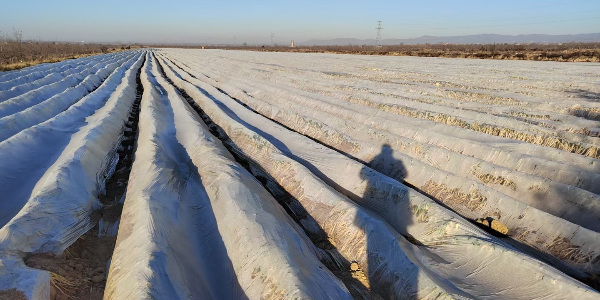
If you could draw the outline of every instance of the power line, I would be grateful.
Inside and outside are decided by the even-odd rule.
[[[377,47],[381,47],[381,38],[382,40],[381,32],[383,28],[381,26],[382,21],[378,21],[378,27],[374,29],[377,29],[377,33],[376,40]]]

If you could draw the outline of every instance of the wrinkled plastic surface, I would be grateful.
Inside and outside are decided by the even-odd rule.
[[[235,162],[232,157],[186,104],[157,72],[155,62],[147,61],[148,68],[142,73],[143,93],[138,143],[115,250],[111,265],[104,299],[288,299],[292,298],[311,299],[352,299],[345,287],[318,260],[313,246],[305,235],[275,201],[248,172]]]
[[[356,195],[355,199],[373,209],[404,234],[409,234],[427,246],[419,249],[414,257],[433,273],[472,293],[477,297],[519,298],[524,299],[539,297],[565,297],[572,293],[592,298],[597,296],[592,290],[552,268],[489,236],[437,204],[413,191],[409,192],[403,185],[333,151],[275,125],[248,110],[214,88],[196,80],[183,72],[178,73],[198,87],[192,86],[173,75],[172,79],[189,93],[216,123],[223,128],[242,150],[277,178],[296,173],[297,167],[279,167],[285,169],[277,171],[278,164],[266,158],[274,155],[268,150],[260,151],[262,142],[256,137],[236,138],[242,131],[236,123],[240,123],[251,129],[258,135],[266,139],[282,152],[309,167],[313,173],[318,174],[331,185],[340,187]],[[235,121],[219,116],[218,110],[210,108],[212,100]],[[307,192],[316,189],[310,186],[303,188],[301,203]],[[509,266],[518,264],[524,266],[518,271]],[[332,209],[322,209],[310,213],[318,214]],[[288,183],[291,187],[300,188],[301,184]],[[331,216],[320,221],[331,220]],[[407,247],[407,252],[414,251]],[[506,286],[513,287],[507,291]],[[541,278],[551,279],[546,281]]]
[[[432,131],[414,130],[407,124],[383,118],[385,112],[351,103],[334,98],[295,90],[291,91],[283,84],[256,84],[254,80],[234,80],[226,71],[206,69],[196,61],[188,59],[180,66],[204,81],[217,86],[259,112],[291,128],[347,153],[370,164],[374,169],[399,180],[404,180],[437,198],[465,217],[473,219],[492,217],[499,220],[508,227],[509,233],[516,240],[555,258],[576,269],[594,274],[598,272],[600,265],[598,247],[600,242],[599,233],[578,226],[578,223],[594,229],[598,227],[598,213],[593,209],[598,208],[598,195],[568,185],[551,181],[541,177],[553,175],[560,177],[570,174],[575,177],[566,182],[587,181],[587,189],[591,189],[597,173],[582,170],[569,173],[573,167],[558,161],[554,162],[491,148],[479,148],[479,154],[482,159],[491,155],[493,163],[511,156],[514,163],[511,167],[516,170],[541,169],[535,176],[512,172],[519,177],[512,178],[510,171],[490,164],[484,165],[471,158],[473,151],[464,155],[459,154],[472,145],[470,140],[448,140],[432,153],[428,153],[428,146],[410,141],[411,139],[425,143],[443,141],[447,138]],[[483,174],[488,173],[514,179],[518,188],[513,191],[511,187],[491,184],[486,186],[473,177],[457,175],[474,173]],[[548,201],[530,201],[535,197],[537,189],[546,190]],[[584,158],[591,171],[595,167],[594,159]],[[405,139],[395,139],[395,133],[404,132]],[[392,144],[391,148],[377,146],[386,142]],[[562,151],[565,157],[581,156]],[[570,253],[561,250],[565,244],[569,245]],[[361,124],[388,130],[378,131]],[[559,216],[554,216],[536,208],[553,212]],[[186,65],[198,66],[199,73]],[[507,190],[518,199],[504,195]],[[466,195],[468,202],[455,196]],[[454,146],[455,152],[446,151]],[[572,201],[562,201],[566,196]],[[552,226],[542,226],[538,224],[552,224]],[[355,107],[349,112],[347,107]],[[334,115],[344,117],[339,120]],[[328,168],[327,164],[318,167]],[[338,103],[334,107],[329,103]],[[358,196],[365,194],[359,191]],[[457,171],[466,169],[463,173]]]
[[[49,273],[41,270],[34,270],[23,265],[21,256],[27,253],[40,252],[60,253],[93,226],[89,218],[92,211],[100,207],[98,196],[104,179],[97,176],[106,171],[109,165],[135,97],[135,83],[136,73],[143,60],[143,55],[130,52],[127,59],[93,92],[80,100],[65,111],[47,121],[27,129],[7,140],[0,142],[0,185],[5,195],[0,203],[0,220],[3,226],[0,230],[0,289],[16,288],[23,291],[29,299],[49,299]]]

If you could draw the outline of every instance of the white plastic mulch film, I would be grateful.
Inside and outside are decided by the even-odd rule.
[[[144,59],[144,54],[138,51],[130,51],[113,55],[106,55],[100,63],[91,58],[89,64],[105,66],[85,78],[82,83],[61,93],[65,96],[48,98],[29,108],[0,119],[14,118],[9,127],[2,127],[0,131],[8,138],[0,142],[0,189],[3,195],[0,207],[0,291],[15,288],[29,299],[50,299],[50,272],[26,267],[21,259],[29,253],[60,253],[87,231],[94,226],[90,219],[90,214],[101,206],[97,197],[102,190],[104,177],[98,177],[110,166],[136,93],[135,86],[136,74]],[[87,80],[96,87],[77,91]],[[32,110],[39,105],[45,105],[42,110]]]
[[[158,72],[156,62],[151,60],[142,74],[144,93],[142,100],[138,148],[127,193],[117,244],[112,260],[105,298],[110,299],[172,298],[215,299],[267,298],[350,299],[348,292],[341,282],[319,262],[314,248],[302,231],[250,173],[234,162],[233,158],[176,92]]]
[[[209,66],[201,67],[196,59],[179,58],[178,54],[166,51],[162,54],[166,75],[188,93],[204,111],[228,136],[240,152],[255,162],[300,202],[307,201],[307,193],[315,188],[302,188],[300,192],[295,192],[303,185],[288,179],[302,169],[292,163],[279,163],[269,158],[280,152],[300,164],[341,193],[379,213],[392,227],[402,234],[412,237],[425,246],[420,248],[422,257],[417,259],[429,273],[431,278],[440,278],[476,298],[492,294],[499,298],[565,297],[567,290],[577,291],[589,297],[597,296],[588,288],[546,264],[530,257],[530,255],[543,256],[538,253],[523,253],[524,247],[515,248],[512,242],[494,238],[445,208],[394,180],[345,156],[279,126],[241,105],[245,104],[262,114],[247,98],[259,103],[261,99],[254,96],[258,93],[248,89],[236,88],[237,84],[246,85],[258,79],[235,80],[236,74],[221,75],[222,69],[213,72]],[[570,234],[580,232],[580,239],[593,244],[596,233],[571,224],[550,214],[535,211],[531,214],[541,219],[556,220],[565,224],[564,232]],[[361,144],[344,138],[345,132],[338,130],[323,133],[321,137],[338,143],[329,145],[336,148],[346,146],[342,150],[366,148]],[[574,263],[566,259],[564,263],[557,263],[568,272],[584,278],[596,269],[592,264]],[[376,169],[387,160],[393,160],[393,151],[385,148],[368,151]],[[303,133],[292,121],[287,122],[277,119],[284,125]],[[312,119],[317,128],[327,128],[328,123]],[[325,222],[332,221],[332,216],[324,217],[322,227],[326,229]],[[511,199],[497,191],[498,199]],[[514,270],[514,265],[524,266],[518,272]],[[316,209],[313,217],[320,212],[332,210]],[[303,203],[311,215],[310,205]],[[221,55],[219,51],[209,52],[209,54]],[[302,114],[308,114],[313,110],[303,110]],[[592,255],[594,247],[586,248]],[[347,131],[354,127],[347,123]],[[547,254],[554,254],[550,246]],[[392,177],[401,178],[394,173],[390,173]],[[336,232],[327,232],[333,238]],[[307,135],[320,141],[318,136]],[[541,278],[554,278],[546,282]],[[506,286],[514,287],[507,292]],[[416,169],[406,166],[411,171]]]
[[[586,284],[597,285],[600,272],[600,127],[595,113],[600,105],[574,94],[573,89],[596,91],[591,78],[600,74],[587,64],[333,55],[210,50],[142,49],[45,64],[0,74],[0,294],[13,290],[27,299],[46,300],[57,297],[56,274],[26,265],[28,254],[59,255],[98,223],[98,236],[116,235],[116,244],[108,263],[103,299],[600,299],[600,293]],[[124,204],[120,219],[110,222],[96,215],[108,206],[98,198],[112,188],[109,180],[123,159],[133,160],[125,193],[114,201]],[[119,157],[125,146],[134,156]],[[130,133],[132,118],[136,121],[139,129]],[[575,87],[564,85],[564,81],[578,82]]]

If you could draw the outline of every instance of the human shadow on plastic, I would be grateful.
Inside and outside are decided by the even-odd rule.
[[[400,248],[405,251],[410,250],[403,247],[408,241],[413,244],[418,242],[408,234],[406,229],[413,223],[413,210],[408,199],[408,189],[397,191],[392,187],[398,184],[388,184],[395,180],[399,181],[405,178],[408,173],[402,161],[393,157],[393,151],[387,143],[381,147],[380,153],[375,156],[361,169],[360,178],[367,183],[362,197],[353,200],[373,211],[380,217],[387,220],[390,225],[389,229],[399,242]],[[418,272],[405,272],[391,276],[381,276],[385,277],[398,277],[397,282],[390,284],[395,285],[402,284],[404,292],[403,299],[419,299],[418,290],[419,285]],[[373,232],[365,231],[367,243],[367,252],[369,256],[378,256],[381,249],[381,242],[374,238]],[[365,228],[365,219],[357,216],[354,222],[358,227]],[[408,261],[405,253],[397,253],[396,258],[403,257]],[[370,257],[368,261],[378,261],[376,257]],[[381,173],[392,176],[381,176]],[[389,222],[392,218],[396,222]]]

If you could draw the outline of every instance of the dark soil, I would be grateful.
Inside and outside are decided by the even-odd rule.
[[[51,289],[51,300],[82,299],[102,299],[103,297],[109,259],[111,258],[116,239],[116,237],[107,236],[101,237],[97,236],[98,227],[96,226],[81,237],[72,245],[64,251],[62,255],[58,256],[50,254],[32,254],[25,258],[25,264],[34,268],[49,271],[65,278],[68,283],[66,284],[52,280]]]
[[[13,289],[2,291],[0,291],[0,300],[27,300],[27,299],[24,293],[17,290],[13,288]]]

